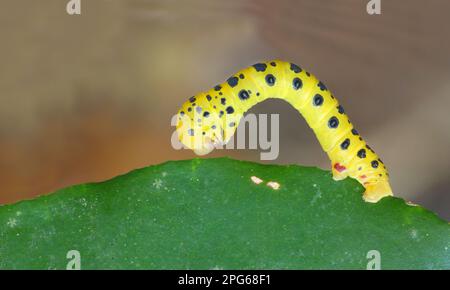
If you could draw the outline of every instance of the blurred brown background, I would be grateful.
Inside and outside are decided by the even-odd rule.
[[[82,0],[82,16],[69,16],[64,9],[68,0],[4,0],[0,12],[0,204],[13,202],[45,193],[76,183],[104,180],[133,169],[170,160],[195,157],[192,152],[172,150],[170,139],[173,129],[170,125],[170,118],[186,98],[223,80],[236,71],[257,61],[277,58],[297,63],[318,76],[338,97],[357,128],[387,164],[391,172],[392,185],[397,195],[430,208],[450,220],[450,150],[450,16],[450,1],[382,0],[382,15],[371,16],[366,13],[366,0],[232,1],[133,0],[128,1]],[[281,101],[269,101],[252,108],[253,113],[280,113],[280,157],[273,163],[296,163],[329,168],[329,161],[303,120],[288,104]],[[236,158],[259,161],[259,152],[254,150],[228,151],[220,150],[209,156],[229,155]]]

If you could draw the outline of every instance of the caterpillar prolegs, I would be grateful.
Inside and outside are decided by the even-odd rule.
[[[244,113],[256,104],[270,98],[277,98],[284,99],[300,112],[317,137],[323,149],[328,155],[332,164],[332,172],[334,180],[341,180],[349,176],[358,180],[365,187],[364,200],[372,202],[376,202],[383,197],[392,195],[388,174],[385,166],[374,151],[368,146],[350,122],[342,107],[322,82],[313,75],[294,64],[278,60],[274,60],[263,63],[258,63],[242,70],[232,76],[225,82],[208,91],[192,97],[183,104],[178,114],[177,130],[180,141],[186,146],[199,154],[209,153],[218,144],[224,144],[232,137]]]

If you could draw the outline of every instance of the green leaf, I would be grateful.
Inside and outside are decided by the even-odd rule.
[[[362,197],[363,187],[352,178],[337,182],[332,179],[330,172],[312,167],[267,165],[221,158],[217,159],[198,159],[170,162],[133,171],[105,182],[73,186],[36,199],[0,207],[0,269],[64,269],[72,257],[67,258],[68,250],[77,250],[81,255],[81,269],[115,268],[188,269],[365,269],[373,259],[369,251],[375,250],[380,253],[382,269],[396,268],[409,269],[450,269],[450,226],[433,213],[418,206],[408,205],[400,198],[386,198],[375,204],[363,202]],[[269,180],[277,182],[281,185],[278,191],[266,185]],[[257,185],[251,180],[252,175],[265,181]]]

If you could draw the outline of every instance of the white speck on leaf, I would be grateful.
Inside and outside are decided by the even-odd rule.
[[[416,229],[412,229],[410,233],[410,237],[413,239],[417,239],[418,237],[418,231]]]
[[[12,228],[14,228],[17,224],[17,220],[14,218],[10,218],[7,223],[8,226]]]
[[[162,187],[163,183],[164,182],[160,179],[155,179],[152,185],[157,189],[160,189]]]
[[[251,179],[253,183],[258,184],[262,183],[263,181],[263,180],[255,176],[251,176]]]
[[[271,187],[272,189],[277,190],[280,188],[280,184],[278,182],[270,181],[267,183],[267,186]]]
[[[167,176],[167,172],[162,172],[162,176],[165,177]]]
[[[87,200],[85,198],[81,198],[80,200],[80,204],[84,207],[87,207]]]

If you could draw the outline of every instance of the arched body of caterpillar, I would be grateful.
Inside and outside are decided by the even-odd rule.
[[[372,202],[376,202],[383,197],[392,195],[388,174],[385,166],[374,151],[368,146],[350,122],[342,107],[322,82],[313,75],[294,64],[278,60],[274,60],[263,63],[258,63],[242,70],[232,76],[225,82],[216,86],[207,92],[200,93],[192,97],[184,103],[178,113],[177,131],[180,141],[186,146],[199,154],[204,154],[213,150],[216,144],[224,144],[232,137],[244,113],[256,104],[270,98],[277,98],[285,100],[300,112],[317,137],[323,149],[328,155],[332,164],[332,172],[334,180],[341,180],[349,176],[358,180],[365,187],[364,200]]]

